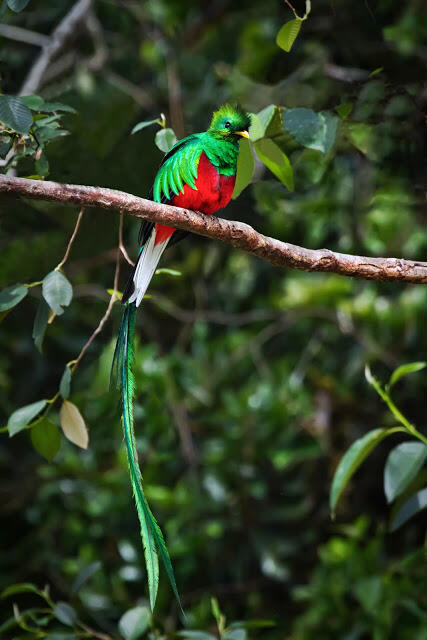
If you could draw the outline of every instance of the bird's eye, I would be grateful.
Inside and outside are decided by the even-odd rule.
[[[225,128],[230,128],[231,124],[228,120],[225,124]]]

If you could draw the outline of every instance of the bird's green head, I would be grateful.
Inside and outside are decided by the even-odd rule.
[[[244,137],[249,138],[248,130],[250,125],[250,116],[240,106],[232,106],[227,104],[220,107],[213,115],[211,123],[207,132],[218,139],[231,141],[237,143],[240,137]]]

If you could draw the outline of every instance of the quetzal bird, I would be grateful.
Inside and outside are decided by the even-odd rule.
[[[240,138],[249,136],[250,116],[240,108],[225,105],[213,114],[211,123],[207,131],[189,136],[177,142],[165,156],[155,177],[150,196],[154,201],[211,214],[226,206],[231,198],[235,184]],[[141,226],[139,239],[141,246],[135,267],[122,297],[124,309],[113,361],[112,375],[121,389],[122,403],[122,420],[131,480],[139,518],[147,572],[151,609],[156,601],[159,576],[158,555],[160,555],[176,598],[180,600],[169,555],[162,533],[149,507],[143,491],[141,471],[138,462],[133,420],[133,402],[134,380],[132,371],[134,330],[136,312],[147,290],[163,251],[186,234],[169,226],[144,221]]]

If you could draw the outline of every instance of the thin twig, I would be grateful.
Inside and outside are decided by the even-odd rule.
[[[126,260],[131,266],[135,266],[135,262],[131,260],[131,259],[128,254],[123,242],[123,213],[120,214],[119,231],[119,248],[121,252]]]
[[[101,319],[97,327],[83,347],[77,358],[69,363],[68,364],[71,368],[73,372],[78,365],[97,336],[102,331],[104,326],[111,314],[114,305],[118,297],[117,293],[118,287],[120,268],[120,257],[121,253],[120,246],[117,247],[116,258],[115,273],[114,278],[113,291],[111,295],[107,309],[104,315]]]
[[[63,258],[60,263],[56,266],[55,270],[59,271],[65,263],[69,257],[70,251],[78,232],[83,215],[85,211],[84,206],[80,210],[76,223],[75,227],[71,236],[65,253]]]

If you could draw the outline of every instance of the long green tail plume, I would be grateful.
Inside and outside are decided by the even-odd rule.
[[[150,509],[143,491],[142,478],[139,465],[135,439],[133,413],[134,376],[132,370],[134,355],[134,332],[137,307],[133,304],[125,303],[119,334],[113,360],[112,377],[121,389],[122,403],[122,421],[130,473],[130,477],[141,528],[141,534],[147,571],[151,610],[154,610],[157,594],[159,578],[159,571],[158,554],[161,556],[167,575],[182,612],[182,608],[171,562],[162,532]]]

